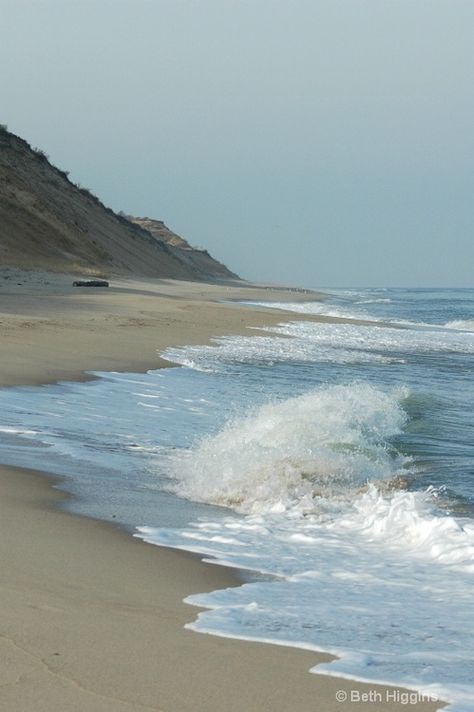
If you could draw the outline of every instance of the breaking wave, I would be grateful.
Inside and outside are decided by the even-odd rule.
[[[346,497],[349,490],[359,488],[367,482],[392,478],[406,471],[408,461],[391,446],[390,440],[401,432],[407,416],[400,403],[408,394],[405,388],[387,392],[368,384],[324,387],[305,395],[283,401],[266,404],[243,418],[230,420],[219,433],[204,437],[193,449],[176,451],[169,457],[168,468],[172,492],[188,499],[230,507],[242,513],[295,511],[312,512],[322,498]]]

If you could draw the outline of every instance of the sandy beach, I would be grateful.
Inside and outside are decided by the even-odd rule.
[[[244,333],[248,328],[277,323],[282,320],[282,312],[269,312],[266,308],[250,309],[222,302],[229,300],[250,300],[281,301],[317,299],[317,294],[301,291],[247,286],[243,283],[213,284],[166,280],[157,281],[113,279],[110,288],[76,288],[71,285],[78,275],[63,275],[3,268],[0,272],[0,325],[2,336],[2,361],[0,373],[0,385],[40,384],[60,380],[80,380],[85,378],[83,371],[97,370],[138,372],[170,365],[158,356],[168,345],[205,344],[211,337],[226,334]]]
[[[54,480],[38,473],[0,466],[1,577],[0,602],[2,613],[0,680],[0,708],[13,712],[160,710],[166,712],[278,711],[399,710],[408,708],[385,688],[307,673],[309,669],[330,656],[290,648],[239,641],[194,633],[183,628],[198,612],[181,601],[190,594],[235,585],[239,578],[234,571],[200,562],[195,556],[142,543],[117,527],[61,511],[60,505],[67,495],[52,488]],[[86,371],[103,370],[142,371],[167,365],[158,355],[166,346],[207,342],[210,338],[283,321],[286,312],[250,309],[230,302],[240,300],[271,300],[280,301],[317,299],[319,295],[233,283],[216,285],[186,282],[113,280],[109,289],[75,289],[70,276],[11,270],[0,273],[1,386],[87,379]],[[426,703],[410,704],[409,709],[436,710],[442,705]],[[349,702],[353,689],[367,701]],[[335,692],[343,690],[349,701],[340,703]]]

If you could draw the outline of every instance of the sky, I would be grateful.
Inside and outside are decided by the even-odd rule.
[[[474,0],[0,0],[0,123],[46,152],[53,162],[115,210],[161,219],[196,246],[204,247],[246,279],[310,287],[393,286],[474,286]]]

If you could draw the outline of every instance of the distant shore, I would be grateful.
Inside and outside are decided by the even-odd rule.
[[[235,571],[200,562],[195,556],[146,544],[113,526],[67,513],[57,507],[67,496],[52,489],[53,479],[16,468],[0,466],[0,509],[2,560],[0,603],[3,612],[0,705],[11,712],[30,711],[115,712],[137,710],[172,712],[273,711],[392,710],[407,709],[400,701],[374,705],[369,693],[385,688],[307,673],[308,669],[331,656],[300,650],[202,635],[184,629],[184,624],[194,619],[198,610],[181,602],[186,595],[239,584]],[[237,283],[213,284],[168,281],[112,280],[110,289],[73,289],[71,276],[0,270],[0,327],[2,331],[0,385],[12,386],[89,378],[85,371],[141,371],[168,365],[157,353],[168,346],[208,342],[215,335],[243,333],[249,328],[275,324],[289,318],[288,312],[243,307],[231,301],[289,301],[317,299],[319,294]],[[368,695],[366,702],[340,704],[335,692],[343,690],[350,700],[351,689]],[[431,712],[440,706],[423,703],[409,707]],[[291,319],[304,318],[292,312]]]

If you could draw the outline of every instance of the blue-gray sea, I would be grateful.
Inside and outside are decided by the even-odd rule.
[[[472,596],[474,577],[474,290],[405,289],[326,290],[326,301],[263,305],[298,312],[298,320],[283,314],[280,326],[215,340],[211,345],[168,349],[164,355],[177,367],[140,374],[98,373],[90,382],[0,389],[0,428],[1,462],[63,474],[62,486],[76,496],[67,506],[79,512],[122,523],[134,534],[156,544],[195,551],[209,559],[250,572],[239,587],[190,597],[189,602],[205,608],[191,626],[193,630],[334,652],[339,658],[312,671],[378,682],[397,683],[449,701],[456,712],[474,709],[474,614]],[[321,323],[310,320],[314,313],[345,318],[345,322]]]

